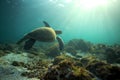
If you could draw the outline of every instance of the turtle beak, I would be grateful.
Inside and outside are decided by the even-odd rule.
[[[62,34],[62,31],[59,30],[55,30],[55,33],[58,34]]]

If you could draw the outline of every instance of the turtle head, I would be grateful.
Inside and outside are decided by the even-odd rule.
[[[45,21],[43,21],[43,22],[46,28],[47,27],[52,27]],[[62,34],[62,31],[58,30],[55,30],[55,33],[58,34]]]
[[[62,34],[62,31],[59,30],[55,30],[55,33],[58,34]]]

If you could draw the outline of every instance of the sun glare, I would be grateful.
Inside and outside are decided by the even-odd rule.
[[[104,7],[108,5],[108,0],[78,0],[80,4],[78,5],[80,5],[84,8],[89,9],[91,9],[99,7]]]
[[[63,7],[64,4],[64,7],[68,7],[66,6],[70,4],[72,7],[72,5],[76,7],[74,8],[79,7],[85,9],[95,9],[100,7],[104,7],[102,8],[109,6],[107,5],[113,1],[116,2],[116,0],[48,0],[51,2],[56,3],[56,5]],[[61,3],[62,5],[63,6],[60,5]]]

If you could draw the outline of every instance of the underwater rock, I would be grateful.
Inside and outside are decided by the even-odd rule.
[[[0,50],[3,50],[4,49],[4,45],[2,44],[0,44]]]
[[[25,63],[21,62],[13,61],[11,65],[16,66],[25,66]]]
[[[74,47],[70,46],[66,46],[65,49],[66,52],[70,53],[75,56],[76,56],[77,52]]]
[[[0,44],[0,57],[3,56],[5,56],[7,54],[12,53],[10,52],[16,53],[20,51],[16,50],[17,46],[15,44],[7,43],[5,44]]]
[[[60,55],[60,51],[58,47],[58,44],[53,44],[52,46],[47,49],[46,54],[47,56],[52,57],[56,57],[56,56]]]
[[[120,51],[120,46],[119,48],[120,45],[119,44],[115,45],[110,45],[100,44],[96,44],[92,46],[90,50],[90,53],[96,55],[96,57],[97,57],[102,60],[107,60],[108,63],[119,63]]]
[[[113,48],[108,48],[105,50],[107,61],[107,62],[112,63],[114,63],[116,59],[117,55],[116,57],[115,52]]]
[[[28,71],[22,73],[22,74],[20,75],[25,76],[29,78],[36,78],[40,79],[43,78],[43,77],[47,71],[49,66],[51,63],[50,59],[49,61],[47,60],[38,60],[40,61],[35,62],[37,61],[33,62],[29,63],[30,64],[25,64],[25,66],[23,67],[27,68]]]
[[[98,58],[102,60],[106,60],[106,55],[107,55],[105,50],[110,46],[103,44],[94,44],[91,48],[89,53],[93,54],[94,55]]]
[[[59,65],[54,65],[50,67],[48,71],[43,78],[45,80],[94,80],[92,79],[97,80],[93,77],[95,76],[84,68],[77,66],[74,65],[73,62],[72,62],[68,60],[64,60],[59,63],[57,64]]]
[[[21,74],[22,71],[23,73],[24,69],[16,67],[9,65],[0,65],[0,80],[32,80],[25,77],[22,77]],[[35,80],[36,80],[36,79],[35,78]]]
[[[120,44],[114,44],[112,47],[116,49],[120,49]]]
[[[0,50],[0,57],[4,56],[6,53],[2,50]]]
[[[67,46],[71,46],[75,49],[77,50],[81,50],[83,52],[88,52],[90,49],[92,44],[88,42],[83,41],[85,40],[79,39],[72,39],[74,40],[70,40],[67,45]]]
[[[117,58],[116,61],[116,63],[120,63],[120,58]]]
[[[32,48],[29,50],[24,51],[31,54],[32,54],[37,56],[39,52],[40,51],[36,48]]]
[[[102,46],[106,46],[102,44],[95,44],[97,45],[93,45],[90,50],[90,53],[95,54],[105,54],[105,48]]]
[[[106,49],[107,47],[107,45],[103,44],[97,44],[96,47],[96,49]]]
[[[86,68],[88,70],[94,74],[98,77],[102,79],[103,80],[119,80],[120,78],[119,73],[120,75],[120,67],[116,66],[114,66],[105,62],[101,61],[93,61],[91,62],[90,62]]]
[[[5,43],[7,44],[1,44],[0,47],[1,45],[0,49],[6,51],[4,50],[15,51],[13,50],[17,47],[16,46],[15,44],[11,44]]]
[[[108,48],[105,50],[106,52],[105,51],[107,60],[109,63],[119,63],[119,61],[118,61],[120,57],[120,49],[117,49],[113,47],[112,48]]]

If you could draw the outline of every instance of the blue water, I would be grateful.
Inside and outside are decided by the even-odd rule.
[[[104,6],[98,6],[95,8],[84,8],[84,6],[80,3],[79,5],[80,0],[18,0],[0,0],[0,42],[2,43],[15,42],[21,38],[26,33],[27,33],[36,28],[44,26],[45,25],[41,22],[43,21],[47,21],[54,29],[62,30],[63,32],[60,36],[62,37],[65,42],[66,42],[72,39],[78,38],[95,43],[103,43],[110,44],[119,43],[120,45],[120,8],[119,10],[120,5],[120,1],[118,0],[108,0],[108,5]]]

